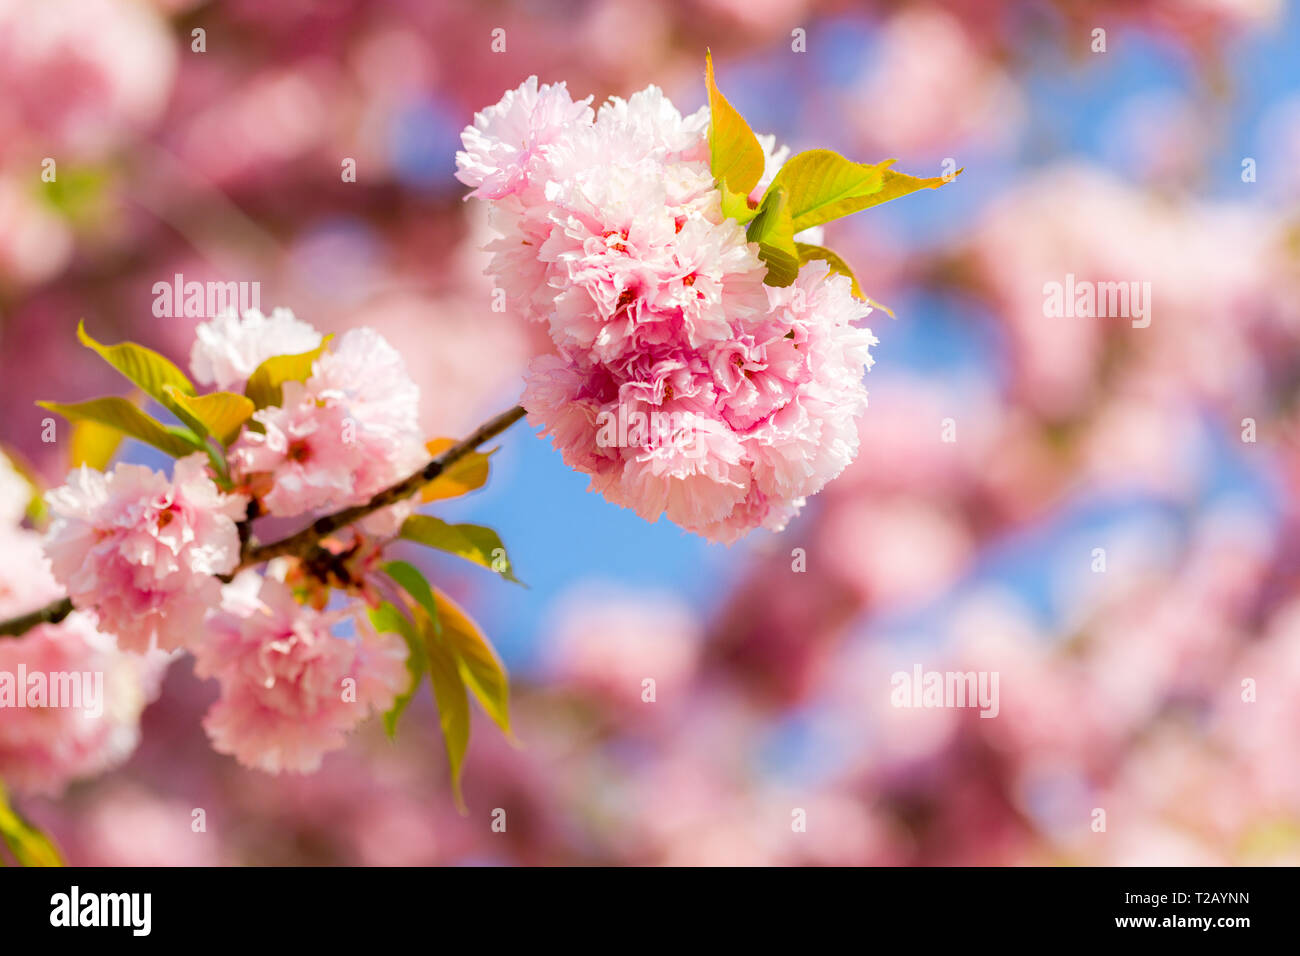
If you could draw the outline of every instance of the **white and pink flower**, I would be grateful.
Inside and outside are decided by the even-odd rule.
[[[320,611],[298,604],[288,586],[277,580],[246,571],[225,589],[222,605],[209,619],[206,637],[195,647],[196,675],[218,680],[222,694],[203,722],[216,750],[233,756],[244,765],[273,773],[284,771],[307,773],[317,770],[325,753],[344,746],[347,734],[372,713],[386,711],[410,680],[405,665],[407,650],[400,636],[376,633],[365,621],[357,619],[357,637],[336,637],[332,630],[342,622],[343,613]]]
[[[418,421],[419,390],[410,377],[399,353],[372,329],[360,328],[344,334],[333,348],[319,357],[306,383],[291,382],[284,384],[282,405],[263,409],[254,415],[264,431],[246,430],[230,454],[236,476],[258,492],[268,513],[279,516],[291,516],[326,508],[340,508],[358,504],[408,476],[428,458]]]
[[[594,116],[581,104],[571,104],[563,87],[538,86],[533,77],[465,130],[458,177],[491,202],[492,224],[504,238],[489,245],[492,272],[511,303],[533,319],[547,322],[555,350],[532,361],[522,403],[571,466],[592,476],[591,489],[653,521],[661,515],[712,540],[732,542],[758,526],[780,531],[801,506],[855,457],[858,445],[855,420],[867,406],[862,380],[875,338],[852,324],[871,310],[852,295],[850,282],[816,261],[803,268],[795,285],[781,290],[764,285],[766,267],[736,220],[724,218],[707,157],[708,109],[683,118],[656,87],[604,104]],[[598,434],[601,421],[655,413],[689,423],[684,440],[612,446]],[[785,153],[769,141],[763,145],[771,178]],[[519,150],[520,130],[544,130]]]
[[[4,716],[0,723],[0,779],[20,792],[56,795],[71,781],[101,773],[121,763],[134,751],[139,739],[139,720],[144,707],[156,696],[170,656],[160,653],[142,656],[119,651],[113,637],[96,629],[91,616],[76,611],[59,623],[39,625],[20,637],[0,640],[0,672],[9,684],[0,694]],[[38,533],[0,523],[0,618],[22,614],[60,596],[61,589],[51,576]],[[51,696],[56,675],[89,676],[94,685],[81,683],[72,702]],[[36,678],[43,682],[44,695],[33,697]]]
[[[274,356],[302,354],[317,348],[322,342],[321,333],[307,323],[298,320],[290,310],[276,307],[268,317],[256,309],[246,310],[241,317],[235,310],[230,310],[196,326],[195,339],[190,356],[190,369],[199,383],[222,389],[241,387],[264,361]]]
[[[190,645],[198,637],[206,611],[220,599],[220,575],[234,571],[240,560],[239,522],[246,514],[247,498],[222,492],[209,476],[204,456],[198,454],[176,461],[173,478],[134,464],[120,464],[105,474],[84,467],[70,474],[67,483],[45,495],[53,520],[44,542],[54,575],[79,609],[92,610],[103,628],[117,635],[121,648],[141,652],[154,648],[170,650]]]

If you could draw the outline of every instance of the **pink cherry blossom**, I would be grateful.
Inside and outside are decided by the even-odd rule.
[[[28,793],[57,794],[71,781],[100,773],[126,760],[139,740],[139,717],[146,704],[155,697],[169,657],[158,652],[144,657],[119,651],[112,636],[96,630],[91,617],[76,611],[59,624],[38,626],[20,637],[0,640],[0,674],[11,681],[14,694],[28,694],[32,675],[40,674],[48,689],[55,675],[71,675],[80,680],[81,706],[70,706],[47,695],[40,706],[18,706],[17,699],[5,701],[0,727],[0,778],[16,789]],[[25,613],[62,594],[41,551],[41,536],[25,529],[4,527],[0,532],[0,618]],[[26,684],[18,683],[21,674],[28,675]]]
[[[233,309],[195,327],[195,339],[190,356],[190,367],[196,381],[223,389],[242,386],[262,362],[274,356],[300,354],[319,347],[322,335],[310,325],[297,319],[289,309],[277,308],[267,317],[256,309],[245,310],[241,318]]]
[[[79,609],[93,610],[101,626],[118,636],[120,647],[142,653],[154,645],[166,651],[189,645],[197,638],[205,611],[219,599],[220,583],[215,576],[233,571],[239,562],[240,544],[236,522],[245,517],[247,500],[243,495],[222,493],[208,475],[205,457],[197,454],[177,461],[172,479],[140,465],[119,464],[105,474],[84,467],[70,474],[67,483],[45,495],[53,519],[44,544],[55,576]]]
[[[264,426],[264,432],[247,430],[231,452],[236,475],[260,493],[269,514],[290,516],[325,508],[338,508],[360,503],[412,473],[427,458],[418,420],[419,390],[410,377],[399,354],[375,331],[363,327],[344,334],[333,349],[320,356],[308,381],[284,384],[282,406],[265,408],[253,416]]]
[[[462,135],[467,150],[458,156],[462,180],[471,185],[506,180],[512,187],[471,194],[492,200],[492,224],[504,238],[487,246],[494,256],[489,271],[524,315],[547,323],[555,352],[537,357],[530,366],[522,404],[571,466],[592,476],[591,489],[653,521],[661,515],[710,539],[731,542],[759,526],[779,531],[803,504],[851,461],[858,450],[856,420],[867,404],[861,381],[875,338],[852,324],[871,310],[851,295],[850,282],[816,261],[804,267],[794,285],[783,290],[764,285],[766,269],[739,223],[724,217],[707,159],[708,111],[683,117],[657,87],[605,103],[594,116],[573,111],[561,130],[554,110],[529,120],[520,111],[542,108],[531,79]],[[514,128],[546,128],[520,167],[503,133],[483,118],[509,112]],[[601,433],[604,422],[657,415],[668,429],[644,441]],[[770,178],[785,154],[770,138],[763,144]]]
[[[472,195],[487,199],[498,199],[520,190],[529,180],[531,161],[575,122],[589,122],[591,118],[590,98],[574,103],[563,83],[538,86],[537,77],[531,77],[520,88],[507,93],[499,103],[475,115],[475,123],[461,135],[466,151],[458,155],[458,179],[474,188]]]
[[[204,639],[195,647],[196,675],[218,680],[222,694],[203,722],[216,750],[231,755],[247,766],[273,773],[284,771],[308,773],[318,769],[324,753],[343,747],[346,735],[373,712],[386,711],[408,682],[405,643],[395,634],[379,634],[360,620],[356,638],[337,637],[331,632],[344,615],[299,605],[283,582],[247,571],[226,588],[221,608],[211,616]]]

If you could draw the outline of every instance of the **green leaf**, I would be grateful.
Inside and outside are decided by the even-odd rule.
[[[497,533],[490,528],[471,524],[450,524],[428,515],[416,514],[406,519],[399,534],[402,538],[451,553],[496,572],[512,582],[523,584],[515,575],[504,547]]]
[[[821,246],[803,243],[796,243],[801,265],[815,259],[825,260],[833,272],[850,278],[852,295],[866,302],[874,308],[884,312],[895,319],[894,312],[888,307],[865,295],[851,269],[841,257],[831,250]]]
[[[179,417],[202,435],[211,435],[224,445],[228,445],[236,439],[243,425],[255,411],[253,402],[245,396],[230,392],[220,391],[198,396],[187,396],[170,385],[165,387],[165,391],[174,405]]]
[[[721,194],[721,209],[724,217],[733,219],[743,225],[750,222],[757,213],[757,208],[749,206],[748,195],[732,192],[725,180],[718,183],[717,187]]]
[[[832,273],[844,275],[851,280],[853,296],[866,300],[866,299],[852,270],[839,255],[824,247],[803,243],[796,243],[796,247],[800,265],[813,260],[823,260],[827,262]]]
[[[391,561],[384,565],[383,570],[427,612],[436,631],[440,632],[441,628],[436,602],[431,587],[425,577],[417,568],[405,561]]]
[[[245,396],[252,401],[256,409],[280,405],[283,400],[281,387],[288,381],[304,381],[311,376],[314,364],[327,347],[332,336],[327,335],[316,349],[307,352],[290,355],[274,356],[265,360],[251,375],[245,387]]]
[[[724,183],[742,197],[747,196],[757,185],[764,171],[765,159],[762,148],[748,124],[717,88],[710,51],[706,53],[706,80],[710,113],[708,136],[710,151],[710,167],[717,183]]]
[[[884,174],[882,168],[853,162],[831,150],[817,149],[799,153],[784,164],[775,177],[770,189],[783,188],[787,190],[791,215],[796,232],[845,216],[864,206],[857,205],[884,187]]]
[[[108,167],[80,167],[70,168],[68,163],[60,163],[56,180],[40,183],[39,194],[55,209],[74,223],[92,224],[107,212],[105,200],[109,194],[108,188],[113,178]]]
[[[111,428],[158,448],[173,457],[180,458],[205,449],[193,436],[185,437],[183,432],[165,427],[124,398],[113,396],[72,404],[49,402],[36,402],[38,406],[61,415],[72,422],[89,421]]]
[[[468,699],[462,676],[458,657],[444,639],[433,632],[431,624],[421,610],[420,615],[426,625],[424,632],[432,690],[438,707],[440,724],[446,748],[455,800],[462,814],[467,812],[461,790],[461,773],[470,735],[470,717]]]
[[[816,149],[800,153],[783,165],[768,189],[784,188],[788,191],[791,216],[795,233],[838,219],[923,188],[937,188],[945,183],[945,177],[921,179],[896,172],[889,168],[894,159],[873,165],[856,163],[830,150]]]
[[[61,867],[64,863],[58,850],[51,839],[39,829],[26,820],[10,806],[4,787],[0,783],[0,838],[9,849],[20,866]]]
[[[122,440],[123,434],[117,429],[89,420],[82,420],[74,423],[70,444],[71,449],[70,464],[71,468],[78,468],[84,464],[93,469],[102,471],[106,469]]]
[[[186,395],[195,395],[195,387],[178,367],[158,353],[137,344],[128,342],[115,345],[103,345],[92,338],[85,330],[83,321],[78,323],[77,336],[81,343],[94,351],[118,371],[166,407],[170,407],[165,387],[170,385]]]
[[[936,189],[952,181],[964,171],[964,167],[946,176],[920,178],[897,172],[889,168],[896,160],[890,159],[876,165],[883,170],[884,184],[882,189],[867,198],[867,203],[861,209],[878,205],[923,189]]]
[[[425,640],[421,634],[417,633],[410,620],[390,602],[383,602],[380,607],[369,612],[370,621],[378,633],[395,633],[402,637],[408,648],[406,667],[411,679],[406,691],[396,697],[392,706],[383,716],[385,730],[390,739],[395,737],[398,721],[417,691],[428,666],[428,659]]]
[[[782,287],[792,285],[798,273],[799,259],[793,236],[794,232],[786,190],[780,187],[769,189],[764,196],[758,212],[747,229],[747,239],[760,245],[759,258],[769,266],[764,281],[767,285]]]
[[[874,308],[884,312],[892,318],[896,317],[891,309],[864,294],[852,270],[840,256],[831,250],[821,246],[803,243],[796,243],[800,265],[816,259],[825,260],[833,272],[850,278],[852,295],[866,302]]]
[[[22,455],[13,448],[0,444],[0,466],[6,461],[27,486],[28,500],[24,515],[38,528],[44,525],[47,515],[47,511],[43,496],[43,483],[39,474]]]
[[[416,624],[389,601],[370,613],[371,622],[380,632],[401,634],[408,646],[407,668],[412,677],[407,692],[396,699],[393,708],[384,715],[385,727],[391,737],[395,732],[397,721],[410,702],[425,671],[429,673],[447,752],[456,804],[464,812],[460,780],[470,732],[468,696],[471,692],[492,720],[507,734],[511,735],[508,708],[508,680],[504,667],[477,625],[450,597],[438,589],[431,589],[421,573],[407,562],[396,561],[385,564],[384,571],[408,593],[413,601],[409,608]]]
[[[435,597],[442,626],[442,640],[455,651],[464,681],[489,716],[506,734],[510,735],[508,677],[502,664],[477,624],[443,591],[435,589]]]

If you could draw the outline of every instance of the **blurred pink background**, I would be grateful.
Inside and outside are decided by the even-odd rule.
[[[72,334],[80,317],[101,341],[131,338],[183,360],[196,319],[154,315],[155,282],[258,281],[263,310],[282,304],[323,330],[373,325],[402,350],[420,386],[428,435],[456,435],[518,399],[522,367],[545,340],[517,317],[492,311],[479,211],[452,176],[459,129],[532,73],[598,100],[658,83],[684,111],[703,104],[703,54],[711,46],[723,90],[755,127],[798,149],[822,145],[928,177],[964,165],[956,184],[832,225],[826,239],[898,318],[872,314],[878,347],[860,458],[780,536],[762,534],[727,550],[606,505],[522,426],[503,437],[490,488],[446,510],[497,526],[529,591],[447,564],[426,567],[481,620],[511,669],[517,747],[477,719],[464,776],[468,816],[453,807],[433,702],[422,692],[392,744],[375,722],[313,776],[263,776],[211,751],[198,723],[215,692],[177,661],[143,718],[141,746],[122,767],[52,795],[17,795],[75,864],[1300,864],[1300,60],[1300,15],[1280,0],[963,0],[949,3],[788,0],[575,0],[563,2],[0,0],[0,443],[57,482],[68,450],[42,441],[40,399],[76,400],[119,390],[114,377]],[[890,676],[914,668],[999,673],[1000,713],[892,707]],[[1151,283],[1150,322],[1045,315],[1044,283],[1079,280]]]

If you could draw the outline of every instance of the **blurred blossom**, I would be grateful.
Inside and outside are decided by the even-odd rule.
[[[666,6],[644,4],[631,0],[596,0],[582,25],[580,43],[606,67],[616,67],[630,75],[646,74],[663,57],[670,39]],[[755,8],[764,4],[744,5],[752,16]],[[768,22],[768,17],[759,17],[760,22]]]
[[[34,183],[0,173],[0,220],[7,225],[0,237],[0,282],[20,286],[37,284],[59,273],[72,257],[73,237],[66,223],[51,206],[44,202]]]
[[[672,594],[628,593],[582,585],[563,597],[548,630],[551,636],[545,641],[548,670],[561,685],[594,697],[612,707],[627,710],[649,706],[643,699],[643,681],[654,680],[656,708],[671,707],[690,691],[702,629],[693,612]]]
[[[851,119],[861,147],[873,159],[901,154],[937,158],[960,155],[953,150],[1001,148],[1013,140],[1022,121],[1023,108],[1018,90],[996,61],[984,54],[956,18],[935,5],[908,6],[885,22],[878,39],[879,47],[854,86],[845,93],[844,111]]]
[[[822,527],[816,553],[835,557],[835,571],[852,582],[865,599],[884,607],[900,602],[918,601],[941,592],[970,559],[974,547],[968,530],[952,512],[931,502],[911,500],[901,495],[895,497],[851,500],[836,508],[836,520]]]
[[[283,165],[302,158],[310,149],[321,144],[329,133],[330,103],[338,98],[335,73],[327,64],[301,64],[291,69],[273,69],[260,73],[240,88],[226,89],[186,123],[180,146],[181,158],[193,171],[218,183],[229,183],[246,176],[266,177]]]
[[[1256,158],[1256,175],[1259,187],[1271,195],[1293,201],[1300,199],[1300,95],[1293,95],[1271,104],[1260,122],[1260,136],[1264,149],[1263,155]],[[1258,171],[1260,167],[1267,171],[1262,174]]]
[[[19,683],[21,674],[42,675],[49,689],[59,674],[84,676],[79,707],[49,698],[44,705],[21,707],[7,702],[0,726],[0,777],[21,792],[57,795],[72,780],[99,774],[124,762],[138,744],[140,712],[156,693],[169,656],[155,652],[142,656],[118,651],[114,637],[98,631],[89,615],[77,611],[58,624],[39,625],[20,638],[0,639],[0,670],[12,683],[16,694],[27,695],[30,684]],[[60,594],[41,552],[41,536],[24,529],[0,528],[0,619],[33,611]]]
[[[158,118],[167,100],[176,65],[177,49],[160,18],[143,4],[126,0],[0,0],[0,87],[6,91],[0,106],[0,159],[23,150],[60,159],[93,158],[138,136]]]
[[[106,788],[77,818],[66,843],[81,865],[146,867],[165,866],[210,866],[227,864],[218,827],[224,820],[211,820],[212,833],[205,828],[210,824],[204,817],[204,830],[195,830],[193,808],[185,801],[160,796],[130,784]]]
[[[1148,386],[1189,387],[1218,401],[1252,395],[1257,384],[1259,359],[1242,333],[1241,311],[1260,305],[1267,295],[1266,272],[1278,228],[1250,207],[1201,203],[1171,203],[1142,194],[1099,170],[1074,165],[1038,174],[989,211],[974,238],[971,251],[985,289],[1004,318],[1012,343],[1015,398],[1045,417],[1056,420],[1081,413],[1101,381],[1101,363],[1108,353],[1127,345],[1145,373]],[[1108,314],[1111,307],[1094,307],[1095,315],[1052,315],[1047,308],[1049,283],[1058,283],[1064,290],[1079,282],[1149,285],[1150,316]],[[1186,333],[1191,321],[1197,321],[1197,335]]]
[[[1139,94],[1126,101],[1116,115],[1106,141],[1119,160],[1140,178],[1163,190],[1175,185],[1193,182],[1205,164],[1212,144],[1211,130],[1204,109],[1181,93],[1166,90]]]
[[[810,4],[809,0],[758,0],[752,3],[747,3],[742,0],[695,0],[696,4],[704,9],[723,14],[740,22],[753,29],[759,29],[789,22],[797,22],[800,16],[805,14]],[[687,3],[682,5],[688,8],[694,3]]]
[[[438,298],[399,293],[368,302],[355,315],[385,336],[402,355],[421,357],[407,369],[420,387],[421,399],[420,418],[431,434],[453,435],[473,427],[500,397],[515,388],[532,353],[524,326],[507,316],[492,311],[490,291],[474,294],[456,294]]]
[[[477,589],[470,610],[487,621],[494,601],[535,601],[510,640],[512,743],[477,712],[464,778],[469,818],[455,808],[432,695],[416,695],[394,741],[366,725],[308,775],[261,776],[210,750],[200,725],[218,690],[164,655],[127,656],[83,612],[0,643],[0,670],[93,670],[106,678],[102,718],[71,708],[7,709],[0,721],[0,776],[78,864],[1182,865],[1300,864],[1300,204],[1300,111],[1291,63],[1265,63],[1296,35],[1282,0],[1023,0],[848,4],[800,0],[593,0],[556,4],[229,0],[0,0],[0,398],[4,440],[49,480],[67,475],[69,431],[61,420],[51,442],[35,399],[106,395],[120,383],[72,334],[78,317],[103,341],[139,340],[184,366],[202,316],[157,309],[157,282],[261,282],[261,308],[284,304],[326,333],[373,327],[401,357],[420,399],[420,422],[402,432],[416,458],[428,437],[459,435],[519,398],[529,360],[553,348],[547,325],[557,289],[524,272],[528,249],[498,238],[507,266],[488,276],[489,215],[454,179],[457,132],[530,74],[601,100],[656,83],[688,110],[704,102],[701,54],[711,44],[738,105],[760,110],[766,150],[836,144],[856,160],[901,155],[968,166],[949,204],[874,211],[824,238],[899,317],[870,316],[882,360],[857,429],[858,458],[779,535],[727,551],[728,587],[717,581],[716,550],[644,527],[638,537],[593,512],[554,454],[520,430],[506,440],[553,471],[494,468],[494,494],[460,504],[472,522],[503,504],[529,596]],[[60,594],[39,551],[26,480],[0,457],[0,617],[23,613]],[[891,679],[922,670],[998,674],[998,717],[967,708],[895,706]],[[1049,315],[1046,286],[1074,281],[1150,284],[1148,323],[1129,315]],[[258,357],[225,338],[201,350],[194,375],[237,388]],[[585,556],[533,528],[541,512],[560,522],[602,520],[607,549]],[[1095,25],[1111,31],[1105,57],[1086,51]],[[527,563],[563,562],[563,575],[529,577]],[[207,53],[189,50],[196,16],[207,31]],[[130,461],[160,467],[152,450],[127,446]],[[792,52],[793,29],[807,29],[808,55]],[[622,559],[655,569],[652,590]],[[500,807],[506,832],[484,825]]]
[[[1088,433],[1080,438],[1081,480],[1090,484],[1141,490],[1183,498],[1190,496],[1201,473],[1201,466],[1208,455],[1194,408],[1167,398],[1152,398],[1139,395],[1118,394],[1101,404],[1090,423]]]

